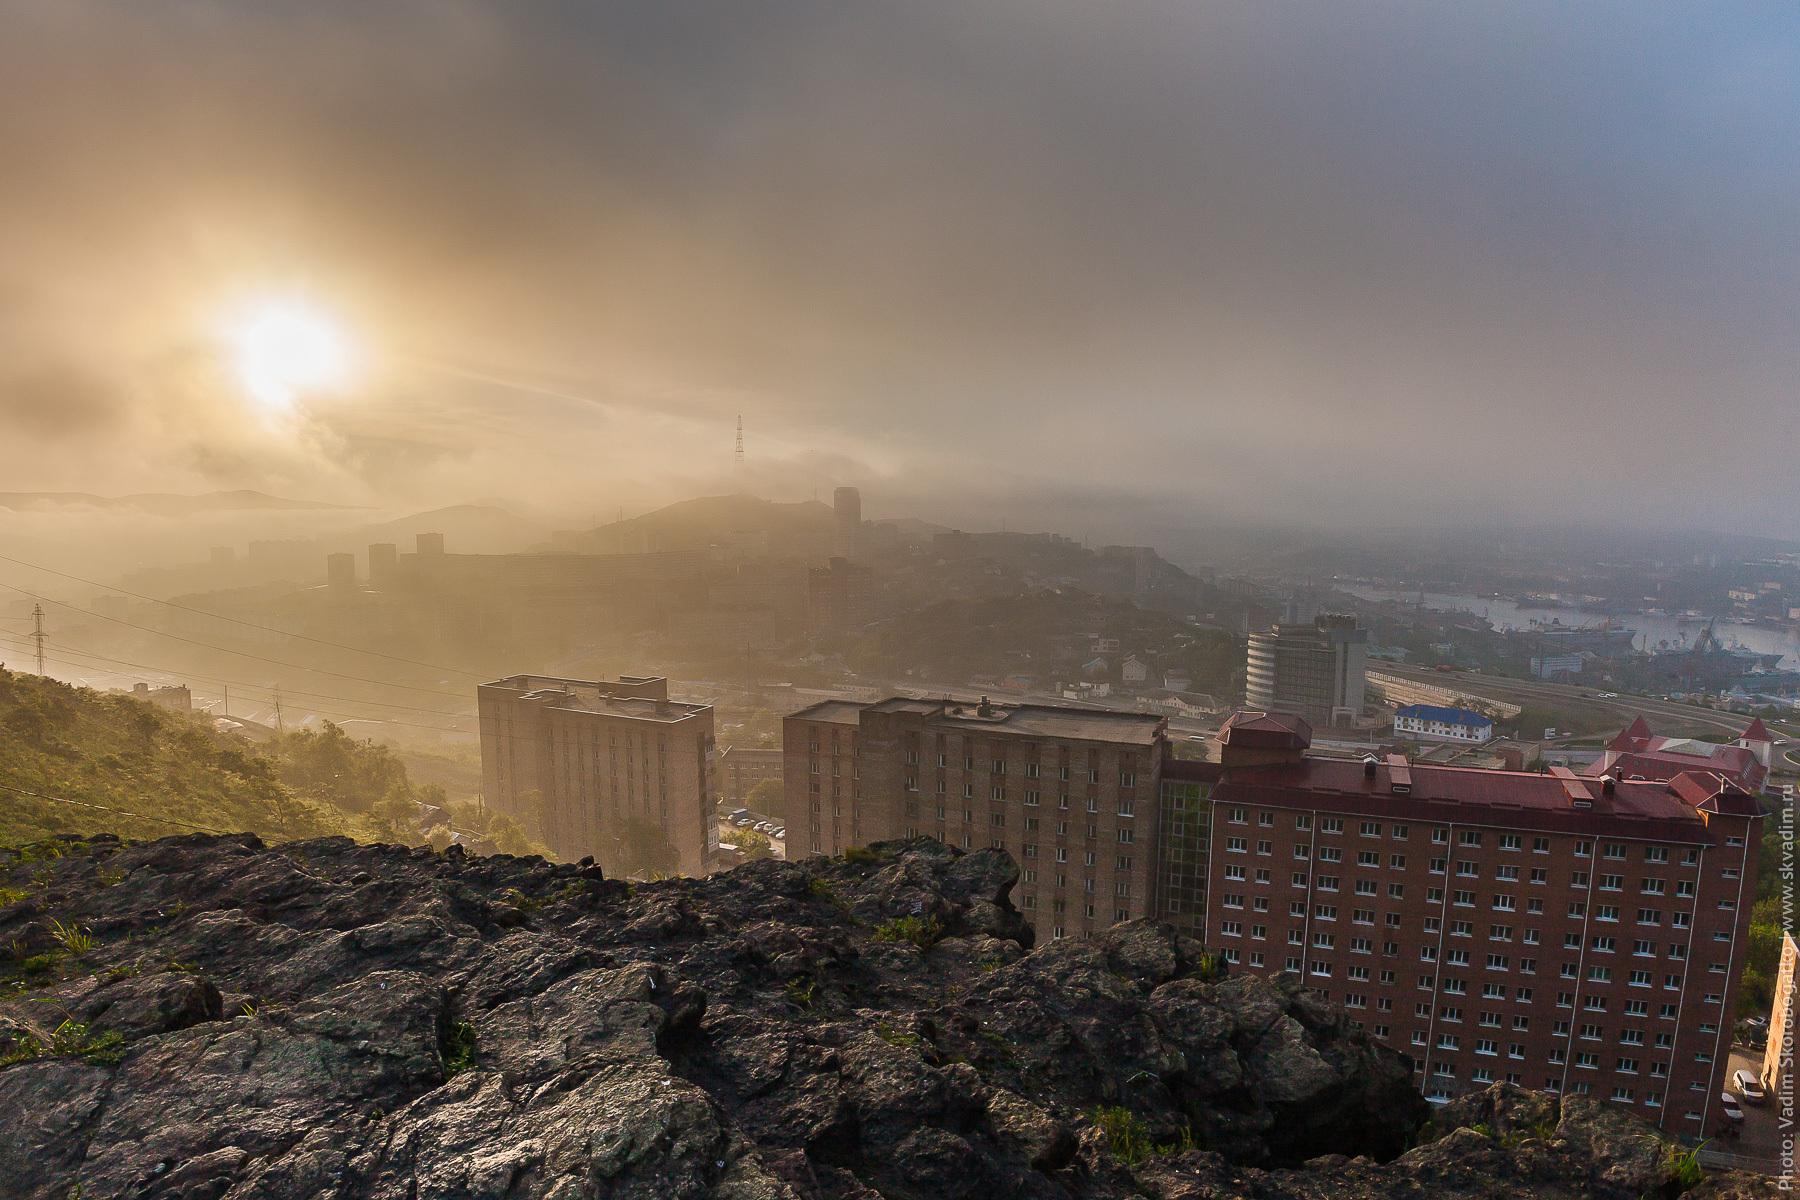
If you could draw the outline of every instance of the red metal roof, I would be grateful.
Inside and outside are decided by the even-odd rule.
[[[1640,715],[1609,742],[1607,750],[1628,750],[1639,747],[1648,741],[1652,735],[1645,719]]]
[[[1235,713],[1221,726],[1219,740],[1222,746],[1285,749],[1305,749],[1311,746],[1312,728],[1306,721],[1296,715],[1243,710]]]
[[[1755,717],[1750,725],[1741,736],[1741,740],[1756,742],[1768,742],[1772,743],[1773,739],[1759,717]]]
[[[1410,792],[1395,794],[1390,767],[1379,763],[1371,779],[1360,762],[1315,758],[1298,762],[1229,770],[1214,795],[1215,802],[1240,801],[1414,820],[1521,828],[1706,844],[1717,842],[1698,812],[1662,783],[1618,782],[1611,797],[1574,779],[1545,774],[1409,764]],[[1591,807],[1575,808],[1571,787],[1591,793]]]

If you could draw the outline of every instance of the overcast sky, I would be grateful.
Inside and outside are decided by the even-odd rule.
[[[484,497],[585,514],[740,488],[788,500],[859,483],[868,513],[1131,538],[1137,529],[1253,523],[1302,527],[1529,522],[1699,526],[1799,538],[1800,16],[1792,5],[1334,4],[523,4],[8,0],[0,25],[0,490],[185,491],[249,487],[316,500],[425,507]],[[351,383],[275,416],[250,401],[220,355],[220,315],[264,295],[299,296],[342,322],[357,352]],[[730,458],[739,413],[752,464],[740,483]]]

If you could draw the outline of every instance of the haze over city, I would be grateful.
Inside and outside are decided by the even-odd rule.
[[[145,6],[63,1],[9,5],[0,42],[0,408],[12,491],[195,492],[235,488],[399,511],[488,498],[581,516],[736,489],[794,501],[851,482],[880,509],[971,527],[1043,528],[1133,542],[1189,526],[1363,530],[1547,524],[1704,528],[1792,537],[1800,482],[1788,438],[1794,399],[1800,44],[1784,9],[1497,5],[1139,5],[1105,13],[1069,7],[367,4]],[[335,329],[349,359],[342,377],[273,406],[233,370],[232,324],[268,305],[300,307]],[[749,485],[732,475],[732,432],[744,416]]]
[[[312,1196],[340,1200],[1140,1200],[1144,1197],[1779,1198],[1795,1182],[1794,796],[1800,781],[1800,11],[1789,5],[1134,2],[774,3],[443,0],[8,0],[0,5],[0,1200]]]

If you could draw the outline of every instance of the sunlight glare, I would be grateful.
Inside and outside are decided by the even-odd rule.
[[[351,356],[348,342],[338,324],[316,306],[298,299],[262,300],[246,307],[228,328],[227,335],[239,380],[251,397],[269,409],[290,408],[301,395],[341,387],[348,378]]]

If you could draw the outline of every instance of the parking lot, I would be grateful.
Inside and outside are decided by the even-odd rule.
[[[1769,1095],[1762,1106],[1740,1105],[1745,1118],[1736,1139],[1714,1138],[1705,1144],[1704,1150],[1730,1156],[1730,1160],[1719,1164],[1773,1175],[1781,1172],[1779,1098]],[[1754,1075],[1760,1074],[1763,1059],[1760,1052],[1735,1047],[1731,1052],[1727,1079],[1740,1070],[1748,1070]],[[1736,1089],[1728,1084],[1726,1090],[1736,1093]],[[1718,1110],[1718,1100],[1714,1101],[1714,1112]]]
[[[735,825],[728,817],[720,817],[718,824],[719,834],[722,843],[732,842],[736,833],[741,829],[748,829],[760,834],[769,840],[774,858],[785,859],[785,838],[775,836],[768,827],[773,826],[785,833],[785,829],[758,814],[753,814],[749,824],[742,826]],[[764,829],[754,828],[759,823],[764,824]]]

